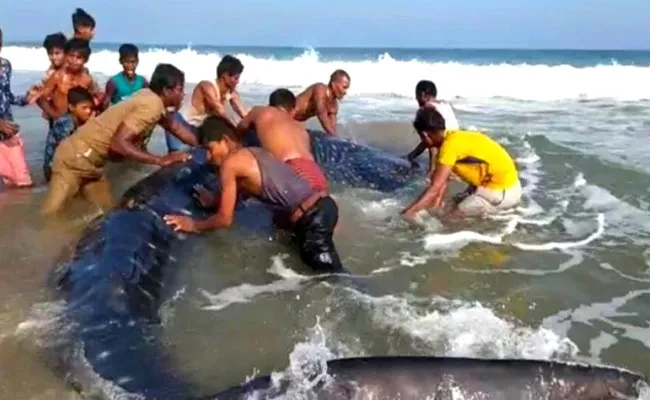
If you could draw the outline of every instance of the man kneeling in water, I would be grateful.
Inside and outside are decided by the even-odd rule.
[[[200,193],[201,203],[205,206],[210,204],[217,205],[218,213],[204,220],[194,220],[185,216],[167,215],[163,218],[175,231],[196,232],[227,228],[233,221],[238,192],[256,198],[270,208],[276,216],[287,220],[291,229],[295,235],[301,257],[304,262],[318,272],[345,272],[333,242],[333,232],[338,219],[338,207],[334,200],[324,191],[314,190],[307,181],[297,175],[292,168],[276,158],[265,149],[253,147],[243,149],[234,135],[234,131],[228,122],[216,116],[209,116],[199,129],[199,135],[202,145],[208,150],[210,163],[219,169],[221,188],[220,199],[207,199],[207,193]]]
[[[446,131],[445,119],[434,107],[425,107],[419,111],[414,122],[414,127],[418,132],[422,132],[422,139],[428,148],[437,148],[438,152],[430,186],[409,206],[401,214],[407,220],[413,220],[415,214],[424,209],[442,207],[449,177],[452,172],[469,185],[469,189],[455,197],[452,216],[482,216],[513,208],[519,204],[522,194],[522,190],[515,164],[508,152],[497,142],[485,134],[475,131]]]

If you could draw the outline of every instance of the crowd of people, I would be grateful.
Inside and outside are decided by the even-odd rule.
[[[277,227],[294,231],[303,261],[317,270],[339,271],[343,269],[333,241],[333,233],[338,221],[338,206],[330,195],[326,176],[311,154],[310,137],[302,123],[316,116],[326,134],[336,135],[339,105],[351,84],[350,74],[343,70],[333,71],[328,83],[315,83],[296,96],[289,89],[279,88],[270,93],[268,104],[247,108],[236,89],[245,67],[237,57],[225,55],[216,67],[216,78],[198,82],[188,99],[184,100],[185,74],[172,64],[158,63],[150,79],[137,74],[139,51],[136,45],[126,43],[119,47],[119,62],[123,69],[108,80],[101,89],[85,66],[91,55],[90,41],[94,38],[95,20],[81,8],[72,14],[73,34],[69,40],[61,33],[48,34],[43,43],[51,64],[42,81],[32,87],[21,97],[11,92],[12,63],[0,56],[0,175],[6,187],[27,187],[33,185],[25,155],[22,133],[13,120],[12,106],[38,105],[49,126],[43,157],[43,172],[49,188],[41,210],[47,215],[59,212],[78,192],[105,211],[115,206],[110,184],[104,173],[105,164],[126,159],[162,167],[187,160],[192,147],[203,146],[209,154],[209,162],[217,168],[222,188],[219,197],[200,188],[198,198],[203,205],[217,210],[212,217],[201,221],[179,215],[164,216],[165,221],[177,231],[196,232],[226,228],[232,224],[236,201],[243,196],[256,198],[273,210]],[[415,87],[417,106],[413,127],[420,139],[416,148],[405,157],[412,162],[428,149],[430,162],[428,186],[400,215],[411,222],[421,210],[448,209],[451,216],[480,216],[512,208],[519,204],[522,194],[517,169],[512,158],[500,144],[482,132],[462,130],[450,104],[437,99],[437,88],[431,80],[421,80]],[[156,156],[146,148],[157,125],[164,129],[168,153]],[[467,183],[469,188],[453,197],[450,208],[445,207],[444,198],[452,175]],[[242,145],[243,136],[253,129],[261,142],[259,148]],[[239,119],[235,119],[226,110],[227,102]]]

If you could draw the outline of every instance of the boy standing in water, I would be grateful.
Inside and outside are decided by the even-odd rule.
[[[94,37],[95,32],[95,21],[93,17],[86,12],[81,8],[77,8],[72,15],[73,35],[73,39],[83,39],[87,41],[91,41]]]
[[[52,168],[52,162],[55,151],[61,141],[65,139],[92,117],[94,113],[93,109],[94,103],[92,96],[87,89],[80,87],[73,87],[67,92],[68,108],[68,112],[56,120],[49,131],[46,141],[43,160],[43,169],[45,178],[48,182],[51,180]]]
[[[60,117],[67,112],[68,108],[67,95],[69,89],[76,86],[82,87],[88,90],[96,99],[100,97],[100,91],[95,82],[86,69],[85,65],[89,58],[91,51],[86,40],[74,38],[68,41],[65,48],[65,67],[51,75],[47,82],[37,102],[38,105],[50,119],[54,120]]]
[[[67,40],[64,34],[59,32],[54,34],[47,35],[43,42],[43,46],[47,53],[50,63],[50,65],[46,71],[42,81],[34,85],[30,90],[34,92],[37,97],[44,88],[44,85],[52,75],[63,67],[65,59],[65,45]],[[43,111],[42,115],[48,122],[49,127],[51,127],[53,120],[51,119]]]
[[[123,71],[115,75],[106,82],[105,92],[103,102],[103,109],[107,109],[109,105],[117,103],[129,97],[142,88],[148,87],[148,83],[145,77],[136,74],[136,70],[139,61],[138,56],[138,48],[132,44],[122,44],[119,49],[119,61],[123,68]]]
[[[0,176],[5,186],[26,187],[32,185],[32,181],[27,163],[25,158],[23,137],[19,131],[19,126],[13,122],[12,105],[24,106],[28,104],[27,96],[16,96],[12,93],[11,88],[12,65],[7,59],[0,57]],[[0,28],[0,52],[2,48],[3,39],[2,31]]]
[[[65,59],[65,47],[67,40],[62,32],[47,35],[43,42],[43,46],[47,53],[50,65],[46,71],[43,80],[43,85],[51,75],[63,67]]]

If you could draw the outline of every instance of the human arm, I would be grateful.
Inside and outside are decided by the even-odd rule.
[[[434,150],[431,146],[429,149],[428,147],[429,159],[429,167],[428,172],[429,174],[433,174],[435,170],[436,159],[434,154]]]
[[[19,130],[19,126],[13,122],[8,120],[4,120],[0,119],[0,140],[14,136]]]
[[[8,100],[10,104],[20,106],[25,106],[29,104],[28,98],[30,94],[30,90],[24,95],[14,95],[11,89],[12,66],[9,60],[3,59],[1,67],[4,71],[5,78],[1,90],[7,94]]]
[[[174,215],[165,215],[164,221],[176,231],[192,232],[197,233],[211,230],[227,228],[231,225],[234,218],[235,207],[237,199],[237,160],[232,158],[225,162],[221,167],[220,172],[221,194],[219,202],[219,208],[217,213],[206,219],[202,220],[194,220],[186,216]]]
[[[172,113],[168,113],[159,120],[159,125],[183,142],[192,146],[198,146],[198,140],[197,135],[186,126],[180,123],[172,117]]]
[[[236,132],[237,136],[242,137],[246,135],[250,130],[254,128],[254,122],[258,117],[261,109],[258,107],[253,107],[246,115],[245,117],[240,120],[236,127]]]
[[[225,108],[221,102],[221,100],[213,84],[206,81],[202,81],[199,85],[207,112],[211,112],[219,116],[232,125],[233,129],[237,126],[232,119],[227,113]]]
[[[314,90],[314,98],[316,113],[318,119],[321,125],[325,132],[331,135],[335,135],[336,119],[336,115],[334,112],[331,117],[327,105],[327,87],[323,85],[318,85]]]
[[[218,199],[213,193],[206,189],[203,185],[198,184],[194,186],[195,192],[194,197],[201,206],[207,208],[211,208],[217,206]]]
[[[432,180],[429,186],[414,202],[401,212],[401,214],[405,219],[412,220],[415,215],[421,210],[431,207],[436,207],[440,206],[443,197],[446,189],[448,180],[452,170],[452,166],[444,165],[439,163],[436,168],[433,174]]]
[[[57,111],[50,100],[56,89],[61,78],[61,74],[57,72],[50,75],[50,76],[45,83],[42,91],[40,95],[36,101],[36,104],[40,107],[47,117],[51,119],[55,119],[58,115]]]
[[[124,119],[111,139],[110,150],[125,157],[142,163],[163,166],[179,161],[183,161],[187,159],[188,155],[183,153],[175,153],[162,157],[151,154],[140,147],[137,143],[140,136],[146,131],[154,126],[159,121],[164,110],[162,104],[158,104],[147,100],[142,100]]]
[[[411,162],[412,162],[423,153],[426,148],[426,146],[422,141],[418,143],[418,144],[407,156],[407,160]]]
[[[89,79],[88,84],[88,91],[93,98],[96,110],[101,111],[105,110],[104,104],[105,96],[104,92],[93,77],[88,73],[87,78]]]
[[[239,116],[240,118],[244,118],[248,112],[248,111],[241,100],[241,98],[238,92],[233,92],[231,96],[232,96],[230,102],[231,105],[234,110]]]
[[[103,98],[101,102],[103,111],[109,107],[111,99],[114,94],[116,89],[114,83],[112,79],[108,79],[106,83]]]

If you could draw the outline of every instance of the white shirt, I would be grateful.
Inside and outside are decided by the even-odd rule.
[[[445,121],[446,130],[460,130],[460,126],[454,111],[450,104],[446,102],[435,101],[431,101],[426,104],[432,106],[444,117]]]

